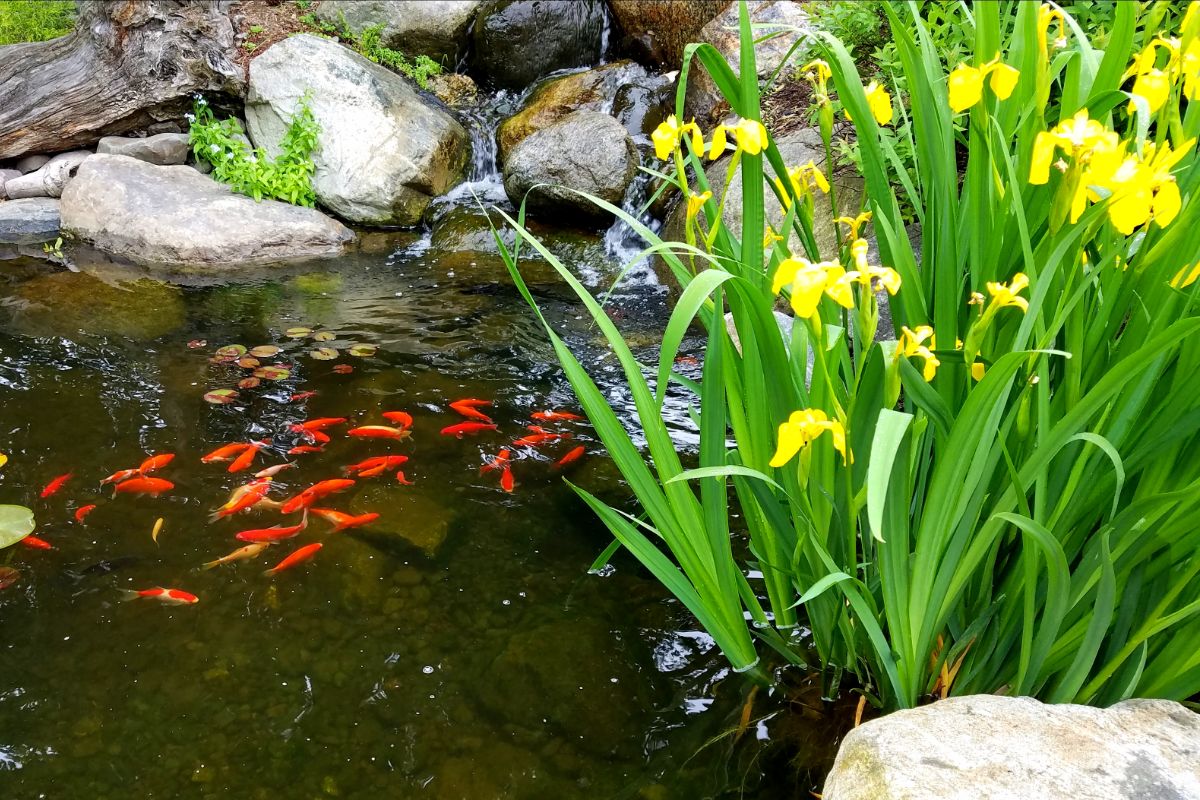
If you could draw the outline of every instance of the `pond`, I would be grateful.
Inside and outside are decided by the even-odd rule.
[[[0,782],[6,797],[342,796],[515,797],[802,797],[816,785],[805,771],[828,760],[835,744],[830,721],[814,693],[754,697],[752,684],[732,674],[690,615],[626,555],[593,574],[587,569],[611,539],[563,481],[564,476],[616,502],[627,494],[585,422],[542,423],[573,437],[538,448],[514,448],[512,493],[480,465],[526,431],[538,409],[577,410],[545,337],[494,259],[441,254],[410,234],[375,235],[362,250],[340,260],[245,276],[240,282],[176,285],[137,279],[110,268],[74,272],[4,266],[0,286],[0,450],[12,458],[0,474],[0,500],[31,505],[51,551],[16,546],[0,554],[22,577],[0,593]],[[386,471],[320,503],[343,511],[380,514],[371,525],[338,533],[313,516],[303,532],[252,559],[205,570],[198,567],[241,546],[236,531],[280,524],[279,513],[256,510],[210,523],[208,515],[256,470],[291,461],[273,480],[272,498],[283,499],[365,457],[404,454],[407,486]],[[288,377],[243,389],[230,405],[205,403],[207,390],[233,387],[252,371],[212,360],[218,347],[231,344],[282,348],[261,363],[287,366]],[[546,283],[537,290],[552,318],[603,379],[614,376],[595,332],[559,287]],[[649,344],[667,309],[662,287],[641,284],[621,292],[613,307],[631,342]],[[150,452],[176,454],[157,474],[176,485],[162,496],[113,495],[100,479],[140,463]],[[462,420],[447,404],[463,397],[486,398],[499,429],[459,439],[438,432]],[[321,452],[286,455],[300,440],[289,426],[316,417],[348,417]],[[230,474],[225,463],[201,463],[201,456],[226,443],[271,439],[248,471]],[[346,437],[349,425],[382,424],[388,410],[408,411],[414,418],[411,438],[400,441]],[[201,598],[194,606],[123,600],[121,589],[180,588]],[[270,577],[263,572],[291,550],[315,541],[325,545],[312,561]],[[668,408],[687,447],[686,406],[681,400]],[[588,455],[561,470],[553,462],[579,444]],[[42,486],[69,471],[62,490],[40,499]],[[339,351],[332,361],[311,357],[316,346]],[[81,524],[72,519],[75,508],[97,504]],[[293,327],[311,327],[313,334],[289,339]]]

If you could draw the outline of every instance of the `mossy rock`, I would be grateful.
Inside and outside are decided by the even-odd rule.
[[[176,286],[146,278],[122,281],[108,281],[86,273],[59,272],[44,275],[22,283],[14,294],[25,304],[18,316],[19,324],[41,333],[61,333],[76,330],[103,336],[120,336],[139,341],[154,340],[179,329],[185,322],[186,312],[182,291]]]

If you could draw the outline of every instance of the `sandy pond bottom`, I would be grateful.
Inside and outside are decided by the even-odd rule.
[[[729,672],[690,616],[626,556],[597,576],[586,569],[610,539],[550,464],[577,442],[591,451],[567,476],[614,500],[625,493],[585,423],[564,424],[573,441],[519,453],[513,494],[502,492],[495,474],[479,475],[481,461],[521,434],[536,409],[574,407],[542,333],[513,289],[492,268],[385,248],[386,252],[248,278],[243,283],[185,287],[77,273],[15,270],[0,263],[0,450],[12,459],[0,472],[0,501],[32,505],[51,551],[15,547],[0,554],[22,577],[0,593],[0,795],[6,798],[241,797],[622,798],[805,797],[793,746],[771,749],[779,707],[759,703],[741,736],[733,736],[750,687]],[[210,525],[206,517],[244,478],[199,457],[223,443],[269,437],[274,448],[256,467],[294,459],[299,467],[280,473],[273,496],[283,497],[372,454],[405,454],[409,487],[385,473],[322,505],[382,517],[368,529],[335,534],[321,521],[257,559],[202,572],[196,566],[236,549],[235,531],[277,524],[279,515],[259,512]],[[382,410],[404,410],[416,417],[412,440],[396,443],[349,440],[336,428],[324,452],[286,458],[290,424],[314,416],[347,416],[358,424],[379,423]],[[209,361],[217,346],[277,345],[290,377],[243,390],[233,405],[210,405],[201,398],[210,389],[233,386],[250,371]],[[110,496],[97,481],[154,451],[178,454],[160,474],[177,485],[165,497]],[[607,369],[595,333],[558,287],[538,289],[551,316],[604,377]],[[500,431],[458,440],[437,432],[458,420],[446,403],[469,395],[489,399]],[[665,313],[662,295],[643,288],[615,302],[632,341],[645,340]],[[201,597],[194,607],[121,601],[119,589],[178,586]],[[324,542],[315,560],[270,579],[261,573],[297,545]],[[830,739],[822,714],[813,708],[799,735],[823,753]],[[335,334],[330,342],[288,338],[283,331],[299,325]],[[41,486],[66,471],[75,475],[57,495],[40,499]],[[98,504],[82,526],[71,519],[75,507]],[[339,350],[333,361],[307,355],[317,345]],[[365,359],[346,352],[363,343],[379,349]],[[671,410],[687,442],[683,406]],[[159,516],[165,524],[156,544],[149,532]]]

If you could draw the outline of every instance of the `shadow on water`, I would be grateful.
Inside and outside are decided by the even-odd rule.
[[[0,593],[0,790],[4,797],[364,797],[370,792],[438,798],[613,797],[617,798],[806,797],[806,770],[829,759],[834,738],[828,710],[809,690],[756,699],[739,733],[750,685],[730,673],[694,620],[630,559],[619,555],[600,576],[585,571],[609,538],[551,467],[568,445],[519,452],[512,495],[478,469],[485,458],[523,432],[533,410],[572,407],[572,398],[543,334],[493,259],[453,267],[400,235],[343,259],[225,284],[182,286],[69,272],[16,273],[0,265],[0,450],[12,459],[0,473],[0,501],[31,504],[52,551],[11,548],[0,555],[22,578]],[[287,426],[306,417],[347,416],[356,424],[379,423],[381,410],[407,410],[416,418],[412,440],[393,444],[350,440],[337,432],[324,452],[293,457],[298,467],[278,474],[274,497],[338,474],[340,466],[383,452],[408,455],[406,486],[385,474],[325,503],[337,509],[382,514],[371,528],[332,535],[321,521],[255,560],[201,572],[196,566],[236,548],[235,531],[277,523],[276,514],[257,513],[209,525],[207,516],[244,478],[199,458],[222,443],[270,437],[272,451],[257,466],[279,463],[296,439]],[[596,332],[556,284],[537,285],[539,298],[617,404],[627,406]],[[233,405],[208,405],[202,394],[233,385],[249,371],[209,361],[217,346],[278,345],[290,377],[243,390]],[[97,486],[102,476],[138,464],[147,452],[175,452],[177,459],[161,472],[178,486],[162,498],[111,496]],[[627,494],[586,425],[565,425],[590,452],[569,477],[617,503]],[[652,364],[653,333],[667,313],[660,293],[623,297],[618,321]],[[460,440],[437,434],[457,419],[446,403],[462,396],[489,397],[500,431]],[[119,589],[161,586],[184,588],[202,598],[196,607],[120,601]],[[325,543],[315,561],[268,579],[261,573],[297,544]],[[667,406],[682,448],[692,441],[684,397]],[[332,341],[294,340],[282,333],[295,325],[333,333]],[[52,476],[75,473],[60,493],[40,500],[38,491]],[[72,511],[87,502],[99,505],[83,525],[72,521]],[[335,361],[307,355],[317,345],[338,349]],[[379,348],[368,358],[347,355],[355,343]],[[156,544],[149,534],[157,517],[166,521]]]

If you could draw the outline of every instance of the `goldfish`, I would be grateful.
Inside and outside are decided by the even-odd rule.
[[[583,456],[586,451],[585,447],[581,445],[572,449],[559,459],[554,465],[555,469],[560,469],[576,461]]]
[[[331,509],[311,508],[311,512],[333,524],[333,532],[339,531],[368,524],[379,518],[379,513],[370,512],[355,516]]]
[[[406,456],[398,455],[396,456],[381,456],[369,458],[355,464],[349,465],[343,468],[343,472],[348,475],[354,473],[358,473],[358,477],[373,477],[400,466],[410,459]]]
[[[331,440],[330,436],[319,430],[313,430],[311,431],[305,431],[303,435],[305,440],[321,444],[329,443]]]
[[[140,475],[139,471],[136,469],[125,469],[114,473],[99,482],[102,485],[122,481]]]
[[[398,471],[396,474],[396,479],[399,484],[404,485],[414,485],[414,482],[407,479],[403,471]]]
[[[323,452],[324,448],[320,446],[304,445],[300,445],[292,448],[287,451],[289,455],[296,455],[310,453]]]
[[[154,543],[157,544],[157,540],[158,536],[161,531],[164,524],[164,518],[158,518],[155,523],[152,530],[151,536]]]
[[[386,419],[397,424],[402,429],[407,429],[413,427],[413,419],[411,415],[406,412],[400,411],[388,411],[381,414]]]
[[[252,442],[230,465],[227,470],[229,473],[235,473],[249,468],[258,453],[265,445],[260,442]]]
[[[175,455],[170,453],[153,456],[146,458],[138,468],[137,472],[143,474],[157,470],[167,465],[174,459]]]
[[[505,492],[511,493],[514,488],[514,477],[511,468],[507,465],[503,467],[500,485]]]
[[[61,489],[64,484],[73,476],[73,473],[66,473],[55,478],[47,484],[40,494],[41,498],[46,498],[54,494]]]
[[[272,478],[262,478],[243,485],[234,490],[227,502],[216,510],[210,517],[210,521],[229,516],[238,512],[252,507],[264,499],[269,491]]]
[[[321,543],[313,543],[300,548],[290,554],[282,560],[271,569],[266,571],[265,575],[272,576],[291,567],[304,562],[312,558],[323,546]]]
[[[388,426],[374,425],[369,425],[352,429],[347,431],[347,435],[361,438],[385,438],[398,440],[407,438],[411,435],[411,431]]]
[[[85,517],[97,507],[96,504],[88,504],[77,509],[74,513],[74,518],[76,522],[83,523]]]
[[[511,451],[507,448],[501,450],[498,455],[493,458],[488,459],[480,468],[480,475],[496,470],[501,470],[507,467],[510,463]]]
[[[201,458],[202,463],[210,463],[231,460],[240,453],[253,445],[246,443],[234,443],[220,447]]]
[[[309,507],[314,501],[330,494],[342,491],[354,485],[356,480],[350,479],[332,479],[319,482],[305,489],[284,503],[280,511],[285,514],[293,513],[298,510]]]
[[[560,439],[570,438],[570,434],[542,433],[536,433],[521,438],[514,441],[513,445],[519,447],[526,446],[533,447],[537,447],[543,444]]]
[[[273,477],[283,470],[295,467],[294,463],[288,462],[266,468],[255,473],[255,478],[264,478]]]
[[[307,527],[307,512],[300,523],[292,526],[276,526],[268,528],[248,530],[239,532],[234,536],[238,540],[255,543],[271,543],[291,538]]]
[[[300,433],[307,431],[320,431],[326,428],[341,424],[347,422],[347,418],[338,417],[320,418],[291,425],[289,429],[293,432]]]
[[[461,439],[466,434],[476,434],[484,431],[497,430],[497,426],[493,424],[478,422],[467,422],[449,426],[441,430],[441,435],[451,435]]]
[[[199,602],[199,598],[195,595],[182,590],[157,587],[152,589],[138,590],[121,590],[125,600],[148,599],[153,599],[169,605],[191,605]]]
[[[475,405],[469,403],[477,403],[480,405],[490,405],[490,402],[484,401],[456,401],[450,403],[449,407],[461,415],[470,419],[491,423],[492,419],[478,410]]]
[[[114,494],[119,493],[146,494],[153,496],[172,490],[175,486],[172,482],[164,479],[147,477],[129,479],[115,485]]]
[[[582,420],[581,416],[571,413],[563,411],[548,411],[534,412],[531,416],[532,419],[544,421],[573,421]]]
[[[332,372],[339,374],[349,374],[353,372],[353,366],[346,364],[339,364],[332,367]]]
[[[48,550],[53,549],[52,545],[43,539],[32,535],[28,535],[20,540],[20,543],[27,547],[34,549]]]
[[[492,405],[491,401],[482,399],[472,398],[466,398],[451,402],[451,407],[456,406],[460,406],[474,408],[491,406]]]
[[[308,399],[317,395],[318,391],[304,391],[302,392],[295,393],[290,396],[289,401],[294,402],[299,402]]]
[[[257,541],[239,548],[224,556],[209,562],[204,563],[201,568],[206,570],[219,566],[241,560],[257,557],[262,551],[270,546],[270,543],[265,541]]]

